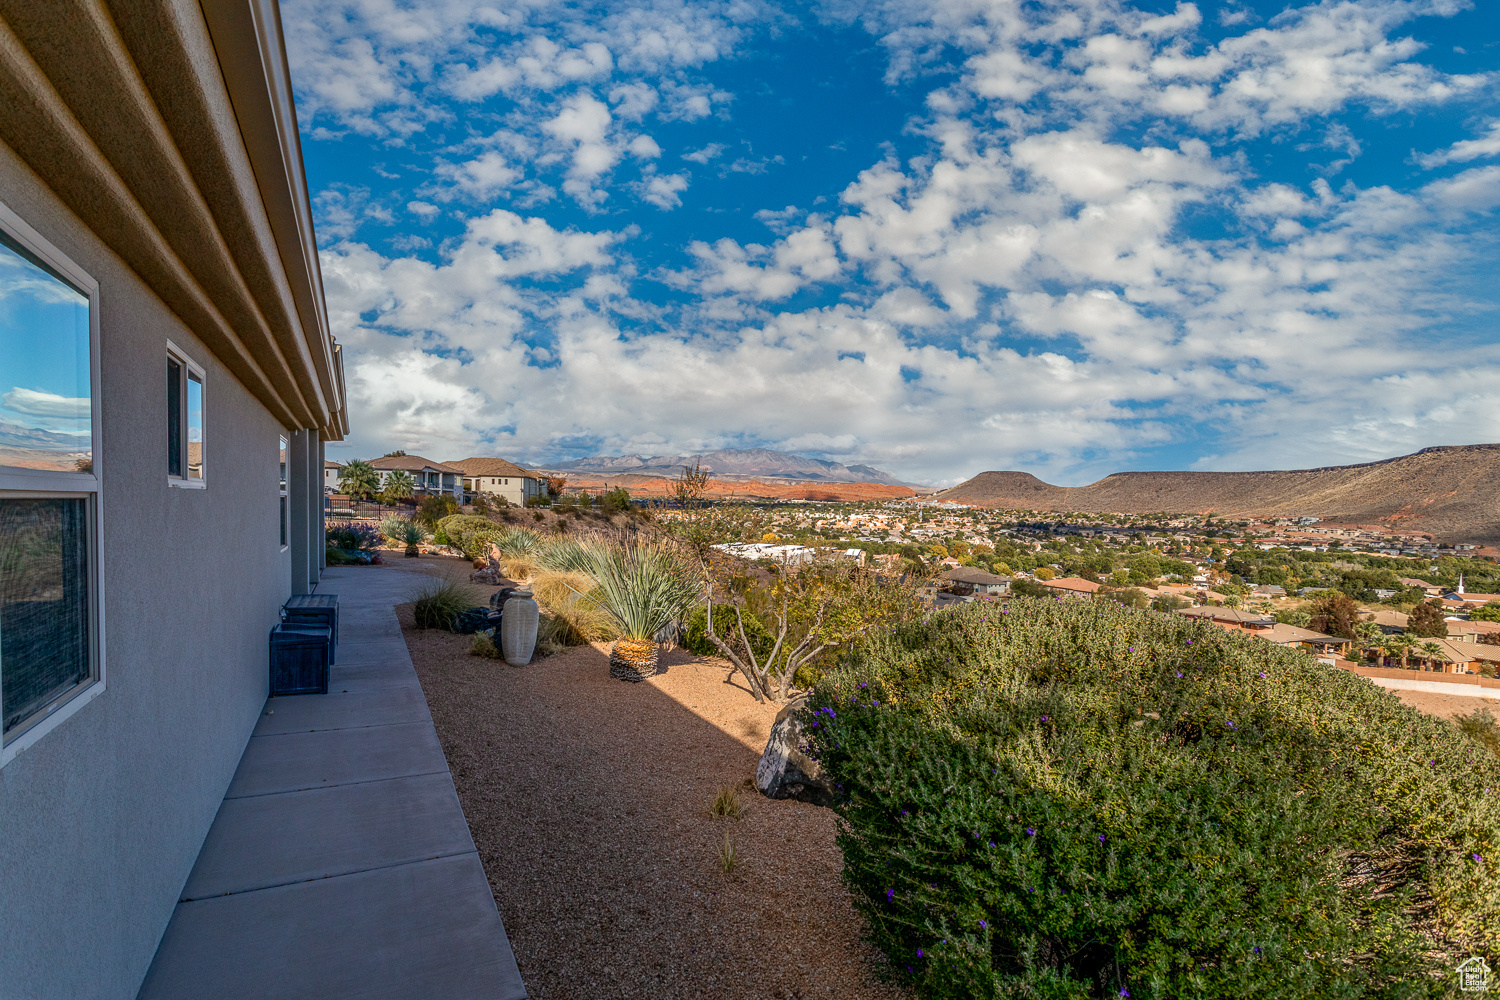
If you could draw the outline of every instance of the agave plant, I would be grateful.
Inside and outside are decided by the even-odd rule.
[[[636,682],[657,672],[658,652],[654,637],[669,624],[683,619],[698,599],[701,586],[673,552],[659,545],[633,545],[620,547],[595,543],[581,547],[585,564],[580,570],[597,583],[588,595],[589,602],[605,613],[622,635],[615,643],[610,658],[611,676]]]
[[[518,528],[501,529],[493,541],[501,556],[535,556],[542,547],[542,540],[534,531]]]

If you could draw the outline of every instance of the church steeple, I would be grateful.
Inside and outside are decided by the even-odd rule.
[[[1459,595],[1464,595],[1465,593],[1463,574],[1461,572],[1456,593]]]

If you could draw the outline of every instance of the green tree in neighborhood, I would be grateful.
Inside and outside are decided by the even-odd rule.
[[[380,478],[369,462],[355,459],[344,466],[339,479],[339,487],[341,491],[352,496],[368,499],[380,489]]]
[[[1447,636],[1447,625],[1444,614],[1444,609],[1439,605],[1429,602],[1424,602],[1413,609],[1408,621],[1407,634],[1421,638],[1442,638]]]
[[[391,504],[399,500],[409,499],[413,496],[415,488],[415,481],[409,473],[401,470],[395,470],[388,475],[381,489],[381,501]]]
[[[1435,660],[1443,654],[1443,648],[1436,642],[1432,641],[1428,641],[1420,644],[1418,648],[1425,658]]]
[[[1356,639],[1356,627],[1359,623],[1358,606],[1349,596],[1341,593],[1330,593],[1314,600],[1309,607],[1311,615],[1308,627],[1315,631],[1345,639]]]
[[[1492,601],[1481,607],[1470,612],[1469,619],[1490,622],[1500,622],[1500,601]]]

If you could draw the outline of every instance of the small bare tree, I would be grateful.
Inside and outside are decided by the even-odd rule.
[[[758,702],[787,701],[796,672],[826,650],[838,644],[833,640],[819,641],[829,602],[827,595],[814,599],[813,618],[805,634],[796,645],[784,650],[792,617],[791,587],[784,581],[777,589],[780,602],[772,611],[777,631],[772,649],[762,657],[758,656],[744,625],[745,611],[739,604],[729,604],[735,615],[734,626],[741,641],[738,651],[719,635],[714,624],[715,596],[712,575],[708,574],[706,593],[706,637],[744,676]]]
[[[707,470],[703,470],[696,460],[691,468],[684,466],[682,474],[672,482],[673,493],[684,509],[695,509],[707,488],[711,473]]]

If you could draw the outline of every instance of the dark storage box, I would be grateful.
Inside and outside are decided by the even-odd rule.
[[[270,696],[275,697],[300,694],[327,694],[329,681],[329,654],[332,632],[331,628],[314,625],[292,625],[282,624],[272,629],[270,635]]]
[[[282,621],[288,624],[324,626],[332,630],[328,653],[329,663],[336,663],[336,650],[338,642],[338,616],[339,608],[337,594],[308,594],[292,596],[282,608]]]

